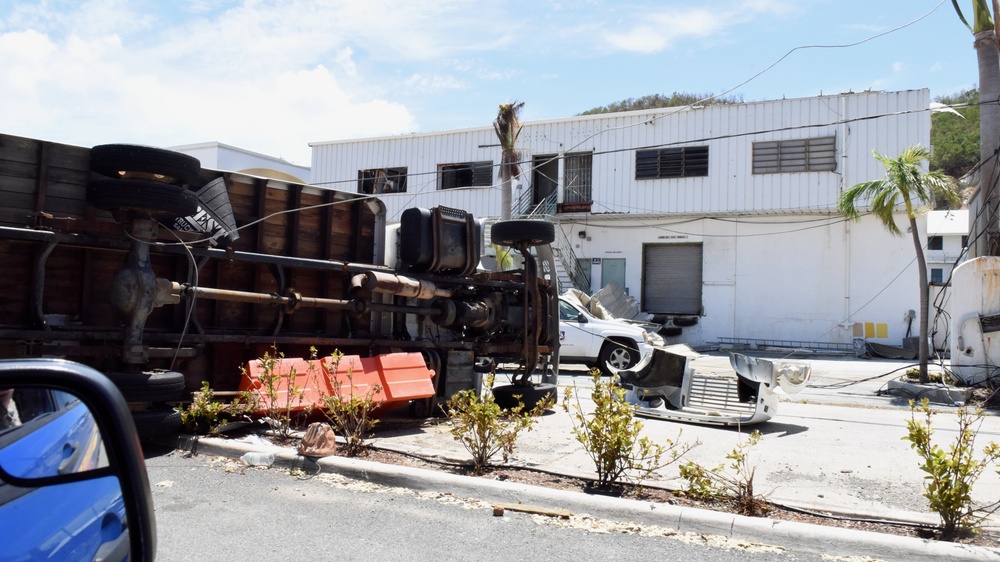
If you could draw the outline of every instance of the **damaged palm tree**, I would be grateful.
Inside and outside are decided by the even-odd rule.
[[[860,183],[849,188],[841,193],[838,204],[840,212],[851,220],[860,220],[859,201],[867,200],[870,211],[890,233],[896,236],[902,236],[902,232],[896,224],[894,215],[899,204],[904,206],[917,258],[920,297],[919,328],[919,382],[926,385],[929,381],[927,368],[929,358],[928,331],[929,291],[927,276],[927,266],[917,226],[918,205],[932,203],[939,197],[956,206],[959,202],[959,197],[950,178],[939,170],[925,173],[921,170],[921,162],[930,159],[930,152],[922,146],[911,146],[904,149],[900,156],[894,159],[873,151],[875,158],[885,166],[886,173],[883,179]]]
[[[500,103],[497,117],[493,124],[496,133],[500,142],[501,150],[500,178],[502,183],[501,194],[501,220],[507,220],[511,218],[512,197],[512,179],[520,174],[519,166],[520,154],[514,147],[521,128],[518,115],[525,102]]]

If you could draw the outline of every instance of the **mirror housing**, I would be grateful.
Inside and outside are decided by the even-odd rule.
[[[155,556],[155,519],[148,477],[135,426],[125,400],[115,385],[105,376],[92,368],[76,363],[59,359],[12,359],[0,361],[0,388],[44,387],[67,392],[75,396],[89,409],[99,429],[108,462],[108,467],[68,474],[24,479],[4,475],[5,481],[14,486],[41,488],[110,475],[116,477],[120,485],[124,505],[130,544],[130,560],[153,561]]]

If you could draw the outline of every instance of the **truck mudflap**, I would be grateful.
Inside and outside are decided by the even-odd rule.
[[[253,414],[262,415],[274,408],[289,409],[292,414],[312,409],[324,409],[326,397],[369,397],[384,411],[414,400],[430,398],[435,395],[434,378],[435,372],[426,366],[422,353],[384,353],[373,357],[363,357],[356,355],[344,355],[337,359],[330,356],[314,359],[276,357],[255,360],[248,363],[238,391],[247,391],[257,398],[257,407]],[[289,387],[302,392],[289,395]],[[268,390],[273,384],[273,391]]]
[[[690,363],[699,355],[685,346],[655,347],[653,353],[632,369],[618,372],[616,383],[625,390],[624,400],[635,405],[637,414],[646,417],[711,425],[749,425],[764,422],[776,415],[778,401],[777,388],[790,395],[798,392],[807,384],[811,374],[811,365],[786,361],[775,361],[732,353],[729,358],[734,372],[695,372]]]

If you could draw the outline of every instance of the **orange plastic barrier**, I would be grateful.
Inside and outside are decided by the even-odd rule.
[[[366,359],[356,355],[345,355],[336,363],[329,356],[316,360],[309,360],[298,358],[275,359],[272,369],[272,376],[277,375],[274,407],[283,408],[287,406],[289,383],[302,390],[301,398],[293,398],[291,408],[292,412],[300,412],[309,407],[322,408],[326,396],[366,396],[378,385],[378,390],[372,393],[372,400],[383,408],[404,403],[410,400],[432,397],[435,393],[433,382],[434,371],[427,368],[420,353],[390,353]],[[258,359],[248,363],[239,390],[253,392],[258,398],[257,414],[264,413],[272,407],[261,377],[268,376],[265,367]],[[336,389],[338,382],[340,387],[339,394]]]

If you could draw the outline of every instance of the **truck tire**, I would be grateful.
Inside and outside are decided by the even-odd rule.
[[[108,377],[119,389],[127,402],[167,402],[184,400],[185,379],[182,373],[171,371],[149,371],[142,373],[107,373]]]
[[[121,144],[109,144],[92,147],[90,154],[90,170],[116,179],[133,173],[146,174],[152,176],[163,176],[162,183],[174,183],[186,185],[194,185],[198,182],[201,170],[200,162],[197,158],[178,152],[148,146]]]
[[[633,343],[629,342],[621,342],[613,340],[607,340],[602,347],[599,356],[597,365],[602,374],[609,376],[614,375],[616,371],[628,369],[635,365],[639,359],[639,354],[637,346]]]
[[[493,243],[508,246],[512,246],[520,242],[527,242],[529,246],[551,244],[555,239],[554,225],[549,222],[540,220],[521,219],[517,220],[500,221],[491,226],[491,239]]]
[[[497,405],[506,410],[512,409],[520,403],[524,404],[523,412],[529,411],[542,402],[548,400],[551,396],[553,405],[558,398],[558,394],[556,386],[550,383],[540,383],[529,387],[510,385],[497,386],[492,389],[492,394]]]
[[[92,206],[105,210],[135,210],[177,217],[182,217],[196,214],[199,204],[197,195],[183,187],[140,180],[99,180],[88,183],[87,200]]]
[[[139,439],[143,441],[178,434],[182,427],[180,412],[167,408],[133,411],[132,416]]]

